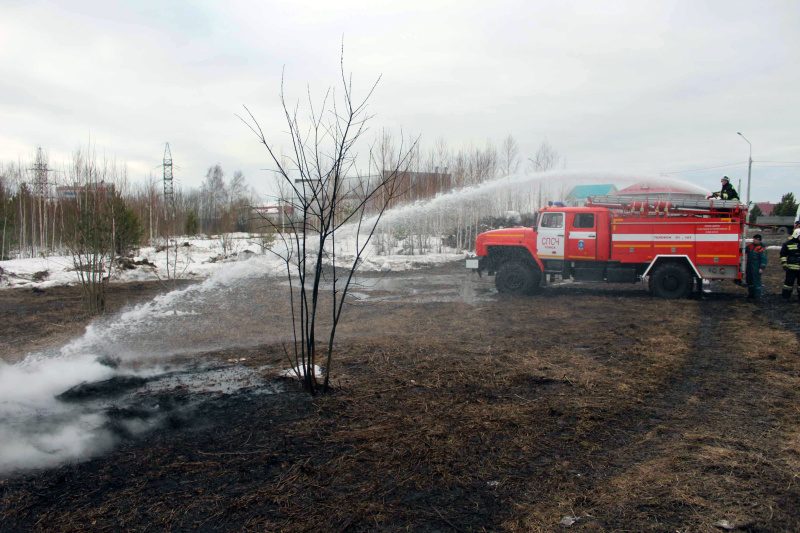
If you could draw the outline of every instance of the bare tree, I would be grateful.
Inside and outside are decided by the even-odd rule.
[[[187,196],[182,189],[176,187],[173,191],[172,201],[160,195],[161,203],[157,213],[161,218],[159,237],[159,246],[163,246],[166,253],[165,261],[166,267],[164,274],[156,273],[160,281],[167,286],[174,286],[178,279],[182,278],[191,263],[191,252],[189,247],[181,246],[178,237],[182,229],[196,234],[198,223],[194,210],[203,206],[204,191],[191,191]],[[194,221],[191,226],[186,222],[190,220]],[[209,173],[215,168],[211,166]]]
[[[384,129],[382,130],[379,138],[372,151],[373,155],[376,159],[378,168],[381,169],[390,168],[395,158],[397,151],[395,144],[394,138],[391,132]]]
[[[105,307],[107,286],[113,263],[115,247],[113,204],[111,200],[112,177],[108,164],[98,164],[93,154],[85,154],[78,150],[74,153],[70,174],[74,196],[64,208],[65,241],[73,259],[73,263],[82,288],[89,315],[103,314]]]
[[[555,169],[561,161],[562,157],[552,146],[547,139],[544,139],[541,144],[534,158],[527,158],[530,163],[529,168],[536,173],[549,171]],[[535,209],[541,208],[544,204],[548,195],[550,194],[550,183],[545,183],[544,180],[539,180],[537,184],[535,193],[532,195],[535,199]],[[564,193],[560,193],[560,198]],[[562,184],[562,190],[564,185]]]
[[[238,231],[248,231],[249,206],[252,205],[252,199],[253,195],[248,186],[244,175],[240,169],[234,172],[228,186],[229,205],[228,209],[232,222],[233,230]]]
[[[504,176],[508,176],[517,172],[520,164],[519,155],[519,149],[516,141],[513,136],[509,134],[503,141],[501,150],[501,159],[500,163],[501,167],[501,171]]]
[[[228,189],[224,179],[224,173],[220,164],[216,164],[208,169],[205,179],[202,186],[202,193],[203,209],[202,222],[206,226],[206,230],[212,233],[216,233],[220,231],[219,220],[221,216],[221,211],[227,207],[228,195]]]
[[[319,105],[315,106],[309,91],[307,129],[301,126],[299,103],[292,107],[288,106],[282,80],[281,99],[293,151],[286,165],[273,143],[267,140],[258,122],[246,107],[248,118],[244,120],[268,151],[276,176],[291,187],[296,215],[292,233],[281,233],[282,245],[270,250],[285,262],[289,278],[294,340],[291,357],[306,390],[312,394],[328,391],[334,338],[353,276],[385,210],[395,195],[398,175],[407,169],[410,150],[404,152],[402,147],[390,158],[380,145],[370,152],[372,173],[366,176],[358,172],[356,161],[356,144],[361,140],[371,116],[367,111],[367,104],[377,84],[373,85],[362,100],[353,95],[352,77],[345,74],[342,54],[340,68],[342,82],[338,92],[330,87]],[[318,337],[326,341],[324,382],[320,385],[315,374],[318,357]],[[341,233],[347,233],[355,242],[355,249],[345,256],[339,249]],[[322,282],[326,271],[330,276],[331,292],[322,297]],[[330,321],[322,325],[323,315]]]
[[[439,166],[442,170],[442,172],[446,172],[446,170],[449,166],[451,157],[449,148],[446,141],[442,136],[436,140],[434,149],[436,166]]]
[[[15,244],[21,250],[22,244],[16,235],[16,228],[21,224],[17,211],[22,199],[19,193],[23,191],[21,169],[13,163],[6,165],[0,164],[0,206],[2,230],[2,245],[0,245],[0,260],[8,259]]]
[[[228,186],[229,196],[231,202],[238,202],[246,198],[248,194],[248,188],[245,177],[241,170],[236,170],[233,175]]]
[[[50,210],[51,186],[49,173],[53,170],[49,168],[49,157],[46,151],[39,147],[34,155],[32,167],[30,170],[33,175],[33,192],[35,201],[33,205],[32,213],[34,221],[32,225],[32,244],[38,253],[46,253],[48,238],[48,215]]]
[[[534,158],[529,158],[534,172],[544,172],[555,169],[558,165],[561,159],[560,155],[552,146],[547,139],[544,139],[541,144]]]

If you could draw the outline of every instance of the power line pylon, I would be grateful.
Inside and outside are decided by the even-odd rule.
[[[173,185],[172,158],[169,143],[166,143],[163,164],[163,175],[164,197],[165,206],[167,210],[171,210],[174,206],[174,192]]]
[[[49,172],[53,172],[53,169],[48,168],[47,159],[43,152],[42,148],[38,148],[35,162],[32,169],[28,169],[34,172],[33,192],[35,196],[46,199],[49,197],[50,187],[50,183],[48,177]]]

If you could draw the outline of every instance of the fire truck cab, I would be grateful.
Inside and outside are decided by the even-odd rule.
[[[495,276],[496,287],[500,293],[533,293],[547,283],[559,280],[629,283],[647,281],[652,294],[665,298],[680,298],[689,295],[695,283],[699,289],[704,279],[721,279],[740,280],[744,271],[743,256],[746,208],[737,201],[681,199],[667,201],[613,196],[593,196],[584,207],[547,207],[538,212],[534,226],[494,230],[478,235],[476,242],[477,259],[467,260],[467,267]]]

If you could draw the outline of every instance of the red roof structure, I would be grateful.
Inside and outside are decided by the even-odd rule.
[[[776,204],[768,202],[760,202],[756,204],[759,208],[764,216],[771,216],[773,208],[774,208]]]

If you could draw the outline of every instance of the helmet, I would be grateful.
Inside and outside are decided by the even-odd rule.
[[[721,179],[721,181],[724,181],[729,182],[729,180],[728,176],[723,176]]]
[[[792,238],[799,239],[800,237],[800,228],[798,228],[794,230],[792,234]]]

